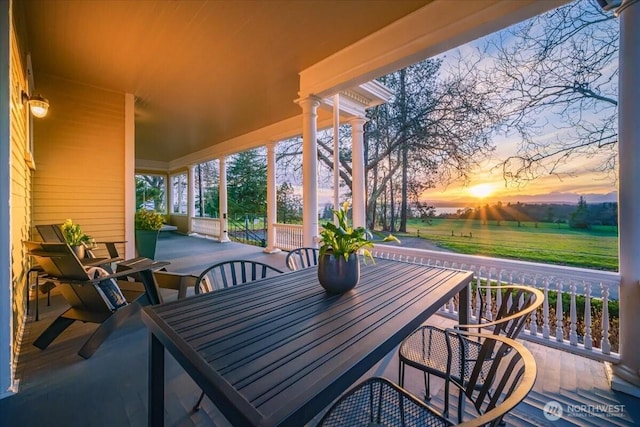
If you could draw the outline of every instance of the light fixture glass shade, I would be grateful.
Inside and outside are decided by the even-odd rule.
[[[32,114],[36,117],[41,118],[46,116],[48,109],[49,105],[48,101],[44,98],[38,95],[30,97],[28,103],[29,107]]]

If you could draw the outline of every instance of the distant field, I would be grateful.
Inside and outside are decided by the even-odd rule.
[[[441,247],[460,253],[505,258],[614,271],[618,271],[618,243],[617,228],[609,226],[595,226],[590,230],[572,230],[565,224],[538,223],[536,228],[534,223],[523,223],[519,228],[517,222],[503,221],[498,226],[494,220],[484,224],[479,220],[434,219],[429,223],[418,220],[409,220],[407,233],[425,238]]]

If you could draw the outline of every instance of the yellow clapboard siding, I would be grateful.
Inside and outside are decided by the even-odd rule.
[[[30,239],[31,205],[31,176],[32,172],[26,160],[27,149],[29,145],[28,118],[26,108],[21,105],[21,90],[28,90],[26,79],[26,72],[21,56],[15,29],[12,24],[10,31],[10,69],[11,89],[10,126],[10,139],[11,155],[10,159],[11,177],[10,191],[11,217],[11,255],[11,269],[13,308],[12,350],[13,366],[16,366],[17,351],[19,339],[18,333],[22,328],[25,318],[25,311],[26,307],[25,294],[27,284],[25,278],[29,260],[24,248],[22,242]]]
[[[51,120],[38,122],[35,131],[36,140],[35,159],[37,167],[33,182],[33,214],[34,224],[50,224],[61,223],[68,218],[81,225],[84,232],[99,240],[122,241],[124,236],[124,94],[104,90],[71,82],[50,76],[39,76],[38,86],[46,93],[51,105]]]

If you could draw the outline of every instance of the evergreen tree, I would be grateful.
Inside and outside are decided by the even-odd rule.
[[[265,155],[261,155],[260,150],[243,151],[235,155],[230,159],[227,175],[227,186],[229,214],[232,218],[249,214],[252,218],[266,216],[266,205],[267,189],[266,172],[267,168]]]
[[[589,214],[586,199],[582,196],[580,196],[576,210],[570,215],[569,221],[569,225],[571,228],[586,229],[590,228]]]

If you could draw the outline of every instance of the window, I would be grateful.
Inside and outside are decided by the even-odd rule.
[[[208,217],[215,218],[219,217],[219,169],[217,159],[199,164],[194,168],[195,180],[195,217]]]
[[[171,176],[171,181],[172,189],[171,198],[172,206],[171,213],[178,214],[187,214],[188,202],[188,177],[186,172]]]
[[[166,212],[166,177],[162,175],[142,174],[136,174],[135,178],[136,186],[136,209],[146,209],[164,213]]]

